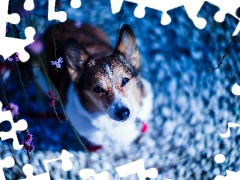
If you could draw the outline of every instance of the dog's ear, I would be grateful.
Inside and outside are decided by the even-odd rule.
[[[75,39],[69,38],[66,43],[64,49],[65,58],[67,62],[67,68],[71,78],[75,85],[79,80],[82,74],[84,69],[85,63],[89,58],[90,60],[90,56],[86,49],[81,45]]]
[[[129,61],[138,71],[140,67],[140,59],[138,50],[134,33],[132,29],[129,25],[125,24],[124,24],[121,29],[119,35],[116,46],[115,51],[115,53],[119,53],[123,55],[127,61]]]

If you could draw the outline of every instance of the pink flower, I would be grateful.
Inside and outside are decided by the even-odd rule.
[[[20,60],[18,54],[19,53],[14,53],[14,54],[9,57],[8,56],[8,61],[13,61],[15,58],[17,62],[18,61]]]
[[[5,111],[10,110],[12,114],[13,119],[15,117],[13,116],[19,115],[19,111],[18,113],[19,109],[18,105],[14,104],[15,103],[11,103],[9,104],[10,108],[11,109],[5,108],[3,108],[2,111]]]
[[[62,57],[59,57],[57,61],[51,61],[51,64],[56,66],[56,68],[61,68],[61,63],[63,62]]]
[[[58,99],[57,95],[55,94],[54,90],[50,90],[48,93],[48,94],[51,99],[51,101],[49,103],[50,106],[55,106],[55,104]]]
[[[147,131],[148,127],[146,123],[144,122],[142,122],[142,125],[141,132],[144,133]]]

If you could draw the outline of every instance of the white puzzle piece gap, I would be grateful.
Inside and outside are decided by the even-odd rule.
[[[129,2],[138,4],[134,12],[135,17],[139,18],[143,18],[145,15],[145,7],[160,11],[162,12],[161,24],[163,25],[167,25],[171,22],[171,18],[167,12],[170,10],[174,9],[183,5],[185,9],[189,18],[193,21],[194,24],[197,28],[202,29],[206,26],[207,23],[205,19],[197,16],[201,8],[206,0],[172,0],[166,1],[160,0],[125,0]],[[228,1],[224,0],[208,0],[207,2],[219,7],[220,9],[215,15],[214,17],[215,21],[219,22],[223,22],[227,13],[230,14],[239,20],[240,20],[240,18],[235,15],[236,11],[239,6],[240,8],[240,1],[232,0]],[[121,9],[124,0],[111,0],[111,4],[112,12],[113,14],[118,13]],[[233,36],[235,36],[239,33],[240,29],[240,23],[238,23],[238,24],[234,32],[233,31]]]
[[[72,8],[77,9],[75,8],[80,8],[81,4],[81,1],[79,0],[71,0],[71,3],[70,4]]]
[[[108,171],[104,171],[100,173],[96,174],[94,169],[83,169],[79,171],[79,176],[80,176],[82,180],[86,180],[91,177],[95,178],[93,179],[96,180],[108,180]]]
[[[220,135],[222,138],[226,138],[230,137],[230,128],[233,128],[240,127],[240,124],[234,123],[233,122],[229,122],[228,124],[228,128],[226,133],[220,133]]]
[[[34,28],[30,27],[26,28],[25,32],[26,38],[27,39],[21,39],[6,37],[6,26],[7,22],[12,23],[10,24],[15,24],[19,23],[20,19],[19,15],[15,13],[13,14],[8,14],[8,10],[9,2],[8,0],[1,0],[0,3],[0,43],[0,54],[4,57],[2,58],[6,59],[13,54],[17,52],[19,53],[20,60],[23,62],[27,61],[29,58],[29,54],[25,51],[25,47],[33,42],[34,42],[33,37],[35,35],[35,31]]]
[[[125,177],[133,174],[137,174],[139,179],[140,180],[145,180],[147,178],[157,178],[158,174],[158,172],[156,168],[151,168],[147,170],[145,169],[144,165],[144,161],[143,159],[139,159],[139,160],[133,162],[126,165],[121,166],[116,168],[117,173],[118,171],[119,177],[120,178]]]
[[[216,163],[221,163],[225,162],[225,156],[222,154],[219,154],[215,155],[214,159]]]
[[[9,156],[7,157],[6,158],[2,160],[0,158],[0,179],[2,180],[6,180],[3,170],[3,168],[10,168],[14,166],[15,165],[15,161],[14,161],[13,157]]]
[[[238,95],[239,97],[240,93],[240,87],[236,82],[232,87],[231,91],[234,95]]]
[[[207,23],[205,19],[197,16],[201,8],[206,0],[171,0],[167,1],[157,0],[126,0],[126,1],[139,4],[134,11],[134,15],[139,18],[143,18],[146,14],[145,9],[146,7],[163,12],[162,13],[162,17],[160,21],[163,26],[171,23],[171,18],[168,13],[168,11],[182,6],[184,7],[188,16],[197,28],[202,29],[206,26]],[[20,17],[17,13],[8,14],[8,10],[9,0],[0,0],[0,39],[1,43],[0,48],[0,53],[5,59],[17,52],[19,53],[19,57],[22,62],[26,62],[29,58],[29,54],[23,49],[28,45],[34,42],[33,37],[35,34],[35,29],[31,27],[27,27],[25,30],[26,39],[19,39],[6,37],[6,23],[16,24],[20,22]],[[68,171],[72,169],[73,165],[70,159],[73,155],[65,150],[63,150],[61,156],[58,158],[50,160],[43,160],[46,169],[46,173],[37,175],[33,175],[33,165],[27,164],[23,167],[23,171],[26,176],[25,180],[50,180],[48,164],[55,161],[60,160],[62,161],[62,168],[64,171]],[[12,126],[11,130],[7,132],[0,132],[0,137],[2,140],[13,139],[13,145],[14,149],[18,150],[22,148],[18,141],[16,134],[16,131],[22,131],[27,129],[27,122],[24,120],[20,120],[14,124],[10,110],[2,113],[2,104],[0,101],[0,123],[4,121],[9,121]],[[153,168],[146,170],[144,167],[144,161],[141,159],[134,162],[116,168],[120,178],[133,174],[137,174],[140,180],[142,180],[147,177],[152,178],[156,178],[158,174],[157,169]],[[215,21],[220,22],[224,22],[226,14],[230,14],[237,19],[240,20],[236,15],[236,10],[240,5],[240,1],[236,0],[232,0],[228,1],[224,0],[208,0],[207,2],[219,7],[220,9],[214,16]],[[57,20],[64,22],[67,18],[67,14],[63,11],[55,12],[55,6],[56,0],[48,0],[48,21]],[[79,172],[80,177],[85,178],[93,177],[98,180],[103,179],[107,179],[108,175],[107,171],[96,174],[93,169],[84,169]],[[14,166],[14,160],[12,157],[8,157],[3,160],[0,160],[0,179],[6,180],[2,169]],[[240,172],[227,171],[227,177],[217,176],[214,180],[229,179],[233,180],[236,179],[240,179]],[[114,14],[120,11],[124,0],[110,0],[113,14]],[[24,8],[29,11],[34,9],[34,0],[25,0]],[[233,123],[228,123],[228,131],[224,134],[219,134],[223,137],[230,137],[230,128],[240,126],[239,124]],[[80,0],[71,0],[70,4],[72,8],[78,8],[82,5]],[[232,93],[236,95],[240,95],[239,85],[235,85],[232,90]],[[215,156],[216,162],[222,163],[226,160],[219,154]],[[233,34],[234,37],[240,32],[240,24],[239,22]]]
[[[73,165],[70,159],[70,157],[73,157],[74,155],[70,153],[66,150],[63,149],[60,156],[57,158],[49,160],[44,160],[43,162],[46,172],[41,174],[35,175],[33,175],[33,169],[32,165],[28,164],[24,165],[23,167],[23,171],[26,176],[26,178],[21,180],[51,180],[49,171],[48,164],[52,163],[53,162],[57,162],[55,161],[61,160],[62,162],[62,169],[65,171],[70,171],[73,167]]]
[[[44,160],[44,165],[47,171],[49,171],[48,168],[47,164],[51,163],[52,162],[56,162],[54,161],[61,160],[62,162],[62,168],[64,171],[68,171],[72,169],[73,165],[70,159],[70,157],[73,157],[74,155],[63,149],[61,154],[59,158],[54,159],[50,160]]]
[[[28,125],[26,121],[22,119],[18,121],[15,123],[13,120],[12,115],[10,111],[10,110],[3,112],[2,109],[2,104],[0,101],[0,123],[4,121],[9,121],[7,122],[11,123],[11,130],[7,132],[0,132],[0,137],[2,141],[9,139],[13,139],[13,148],[16,150],[20,150],[23,146],[24,145],[20,145],[16,134],[18,130],[19,131],[23,131],[27,129]]]
[[[214,180],[239,180],[240,178],[240,171],[237,172],[226,170],[226,176],[223,176],[219,175],[214,178]]]
[[[65,11],[63,11],[55,12],[55,6],[56,0],[47,0],[49,1],[48,4],[48,20],[50,21],[55,20],[59,20],[61,22],[65,22],[67,19],[67,15]]]
[[[34,9],[34,4],[33,0],[26,0],[24,4],[24,9],[28,11],[30,11]]]
[[[48,170],[46,173],[44,173],[37,175],[33,175],[33,169],[32,165],[28,164],[27,164],[25,165],[24,165],[22,169],[24,174],[26,175],[26,178],[24,179],[20,179],[23,180],[51,180]]]
[[[218,175],[213,179],[215,180],[236,180],[240,179],[240,171],[237,172],[226,170],[226,176]],[[231,136],[230,128],[233,128],[240,127],[240,124],[235,123],[231,122],[229,122],[227,126],[228,126],[227,132],[225,133],[220,133],[220,136],[223,138],[227,138]],[[222,154],[219,154],[215,155],[214,159],[216,163],[221,163],[225,162],[226,157]],[[231,91],[234,95],[240,95],[240,86],[236,83],[235,83],[232,88]]]
[[[198,13],[204,3],[204,0],[198,0],[194,1],[188,0],[175,0],[167,1],[147,0],[149,1],[143,0],[126,0],[126,1],[139,4],[138,5],[134,11],[134,15],[138,18],[143,18],[145,15],[145,8],[147,7],[152,9],[157,10],[162,12],[161,24],[163,25],[167,25],[171,22],[171,18],[168,14],[167,11],[174,9],[181,6],[184,6],[189,17],[192,20],[196,27],[200,29],[204,28],[206,25],[206,20],[197,16]],[[123,0],[111,0],[112,13],[114,14],[119,12],[120,11],[122,6]]]

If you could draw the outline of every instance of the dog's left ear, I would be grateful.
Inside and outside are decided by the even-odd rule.
[[[123,55],[127,61],[129,61],[132,65],[132,66],[138,70],[140,69],[140,58],[138,50],[134,33],[132,29],[129,25],[125,24],[124,24],[121,29],[119,35],[116,46],[115,51],[115,53],[119,53]]]
[[[74,84],[77,84],[82,75],[83,71],[84,71],[84,67],[87,61],[91,59],[91,57],[87,50],[79,43],[74,39],[70,38],[69,38],[66,43],[64,49],[65,58],[67,62],[67,68],[70,76]]]

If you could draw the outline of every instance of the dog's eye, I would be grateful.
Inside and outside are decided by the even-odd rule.
[[[104,89],[99,86],[95,86],[97,87],[93,87],[95,88],[93,89],[95,93],[99,93],[97,94],[101,93],[105,93],[105,91],[103,90]]]
[[[129,78],[123,78],[122,81],[121,87],[123,87],[129,82]]]

